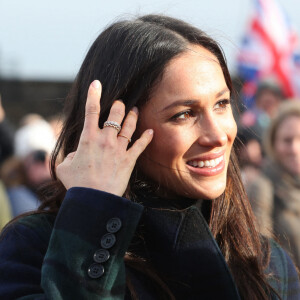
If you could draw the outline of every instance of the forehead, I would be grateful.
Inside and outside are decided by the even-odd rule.
[[[289,115],[282,120],[278,126],[276,135],[279,136],[287,135],[292,136],[297,134],[298,136],[300,132],[300,115]]]
[[[165,99],[170,99],[180,98],[190,100],[199,100],[217,93],[227,87],[222,69],[218,60],[210,51],[200,46],[190,45],[186,51],[177,57],[171,60],[165,69],[161,80],[157,85],[152,94],[150,99],[160,98],[160,100]]]
[[[201,60],[204,64],[204,62],[217,63],[215,64],[219,65],[219,62],[216,56],[211,52],[205,48],[199,45],[191,45],[191,44],[186,47],[186,51],[185,51],[178,56],[171,60],[169,64],[167,65],[166,70],[167,72],[170,71],[175,68],[181,64],[184,64],[192,60],[197,61]]]

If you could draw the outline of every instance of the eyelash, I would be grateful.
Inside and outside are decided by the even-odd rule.
[[[194,114],[193,110],[189,109],[190,110],[183,111],[174,115],[171,119],[176,121],[181,120],[185,120],[189,119],[194,116]],[[231,106],[231,100],[227,99],[223,99],[223,100],[218,101],[215,106],[217,105],[224,106],[222,107],[216,108],[217,110],[222,111],[227,109],[230,104]],[[185,116],[187,117],[184,117]]]
[[[171,118],[171,119],[176,121],[177,119],[177,121],[180,120],[186,120],[192,117],[193,115],[193,111],[191,110],[188,110],[178,113]],[[184,116],[188,116],[189,117],[184,117]]]
[[[220,108],[216,108],[222,110],[226,110],[231,103],[231,100],[227,99],[224,99],[216,103],[216,105],[220,105],[220,104],[224,106]]]

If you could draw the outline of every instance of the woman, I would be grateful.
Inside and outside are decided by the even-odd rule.
[[[280,106],[277,115],[272,121],[265,136],[264,142],[267,155],[267,160],[264,165],[262,174],[256,178],[254,182],[249,187],[249,197],[260,226],[260,230],[268,230],[274,233],[279,240],[281,244],[293,257],[298,268],[300,267],[300,242],[299,233],[300,221],[299,217],[300,211],[300,103],[297,101],[287,101]],[[263,220],[270,220],[267,225]],[[264,207],[263,211],[260,207]]]
[[[66,121],[52,159],[53,185],[45,189],[44,202],[36,214],[18,220],[4,231],[0,248],[0,295],[15,298],[23,296],[62,299],[268,299],[278,297],[291,300],[293,295],[299,296],[298,278],[291,260],[282,249],[271,242],[272,254],[270,262],[269,243],[260,238],[253,223],[251,211],[240,180],[233,145],[237,128],[232,113],[230,99],[232,88],[230,77],[222,52],[216,42],[201,31],[181,21],[169,17],[150,15],[131,21],[122,21],[108,27],[95,41],[85,59],[68,98]],[[57,154],[62,154],[66,159],[55,168]],[[277,280],[280,276],[284,278],[285,284]]]

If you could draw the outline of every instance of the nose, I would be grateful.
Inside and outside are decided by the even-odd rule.
[[[217,118],[209,114],[204,114],[198,122],[197,124],[198,130],[198,144],[205,147],[220,147],[224,146],[227,142],[228,141],[228,137],[223,122]]]

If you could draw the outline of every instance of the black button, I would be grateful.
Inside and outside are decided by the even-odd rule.
[[[114,234],[112,233],[108,233],[104,235],[101,239],[101,244],[102,248],[107,249],[111,248],[115,243],[116,242],[116,238]]]
[[[110,254],[108,250],[102,249],[97,250],[94,254],[94,258],[93,256],[95,262],[100,263],[102,263],[106,261],[110,258]]]
[[[89,277],[93,278],[94,279],[101,277],[104,273],[104,268],[101,264],[97,263],[95,263],[91,265],[90,266],[88,270],[88,273]]]
[[[118,218],[111,218],[107,223],[106,227],[107,231],[111,233],[115,233],[120,230],[120,229],[122,225],[122,223],[120,219]]]

